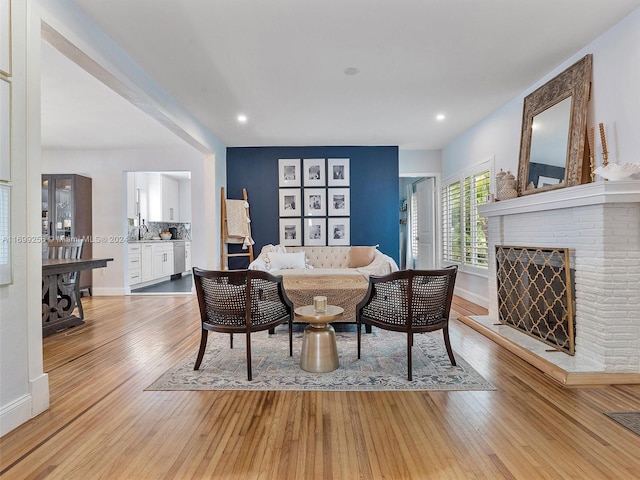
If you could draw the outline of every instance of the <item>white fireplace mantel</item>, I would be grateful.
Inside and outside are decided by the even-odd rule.
[[[489,316],[470,317],[475,328],[543,370],[561,383],[640,383],[640,291],[637,287],[640,282],[640,180],[619,181],[603,181],[527,195],[508,200],[489,203],[479,208],[480,215],[488,219],[489,269],[488,286]],[[547,345],[498,321],[495,251],[496,245],[510,245],[566,248],[570,249],[575,288],[576,351],[574,356],[550,351]]]
[[[507,200],[489,203],[479,208],[480,215],[484,217],[511,215],[581,206],[597,205],[607,203],[633,203],[640,202],[640,180],[626,180],[624,181],[603,181],[527,195]]]

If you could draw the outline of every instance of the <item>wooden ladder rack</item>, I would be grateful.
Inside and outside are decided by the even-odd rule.
[[[228,244],[231,243],[237,244],[243,242],[228,242],[229,237],[227,235],[227,220],[226,203],[225,188],[221,186],[221,270],[228,270],[228,259],[231,257],[248,257],[251,263],[254,259],[253,245],[250,244],[246,252],[234,253],[228,253]],[[242,188],[242,192],[243,200],[248,202],[248,197],[246,188]],[[251,226],[249,223],[249,236],[251,236]],[[247,206],[247,213],[249,216],[249,210]]]

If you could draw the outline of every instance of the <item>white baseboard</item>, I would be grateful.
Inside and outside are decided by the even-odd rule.
[[[127,294],[127,293],[124,287],[111,287],[113,288],[105,287],[92,287],[92,295],[101,296],[123,296]]]
[[[9,432],[30,419],[32,410],[31,405],[31,394],[24,396],[5,406],[4,405],[0,411],[0,436],[3,436]]]
[[[30,383],[30,393],[4,406],[0,410],[0,436],[3,436],[27,421],[43,412],[49,408],[49,393],[48,374],[44,373],[35,380]]]
[[[455,295],[459,296],[480,306],[489,309],[489,302],[488,298],[481,296],[467,290],[456,287],[455,290]]]
[[[45,411],[49,408],[50,401],[48,375],[47,373],[44,373],[30,383],[30,385],[32,400],[32,417],[34,417]]]

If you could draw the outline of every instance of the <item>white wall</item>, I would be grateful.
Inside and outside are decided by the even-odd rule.
[[[442,171],[441,154],[441,150],[399,150],[399,176],[415,176],[415,174],[434,173],[438,173]]]
[[[568,59],[517,97],[455,139],[442,150],[443,179],[494,156],[496,169],[510,170],[515,176],[518,167],[523,103],[524,97],[587,54],[593,54],[592,96],[589,105],[588,125],[597,127],[601,121],[605,125],[610,162],[640,161],[640,136],[637,131],[640,124],[640,11],[639,8],[597,39]],[[487,297],[487,281],[484,277],[468,275],[461,271],[455,285],[470,299]],[[601,152],[599,139],[596,134],[596,151]],[[602,159],[599,153],[596,157],[596,166],[601,165]]]
[[[190,223],[192,218],[192,213],[191,184],[191,180],[181,179],[179,182],[179,196],[180,210],[180,223]],[[201,201],[205,201],[202,198]]]
[[[42,173],[75,173],[92,178],[93,225],[92,234],[94,238],[126,237],[126,171],[188,171],[192,172],[191,189],[192,219],[192,245],[193,265],[206,265],[206,249],[220,242],[218,238],[207,238],[205,224],[218,221],[216,217],[207,217],[204,209],[197,206],[204,204],[204,193],[207,186],[215,183],[214,178],[210,178],[212,173],[205,169],[206,156],[185,144],[185,148],[148,150],[78,151],[49,150],[42,152]],[[125,270],[127,245],[116,240],[104,243],[93,243],[93,257],[114,258],[105,269],[100,269],[93,272],[93,292],[97,295],[121,295],[125,293]]]

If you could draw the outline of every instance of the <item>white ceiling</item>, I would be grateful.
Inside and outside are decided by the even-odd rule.
[[[74,0],[76,4],[167,92],[227,146],[306,145],[397,145],[404,149],[438,149],[537,81],[640,5],[640,0],[395,0],[188,0]],[[52,148],[103,148],[126,148],[172,145],[185,143],[79,69],[74,69],[50,47],[43,47],[43,144]],[[250,120],[242,126],[235,121],[241,112]],[[360,70],[355,76],[343,73],[351,66]],[[447,116],[441,123],[434,119],[440,112]]]
[[[42,42],[41,109],[41,122],[42,146],[46,149],[77,149],[90,150],[113,149],[185,146],[185,142],[171,132],[165,127],[106,86],[44,41]]]

